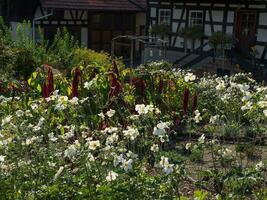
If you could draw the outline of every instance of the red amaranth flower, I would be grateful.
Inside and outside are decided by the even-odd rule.
[[[111,98],[115,96],[118,96],[122,91],[122,87],[115,74],[113,73],[111,73],[111,81],[110,85],[109,98]]]
[[[138,78],[134,78],[132,81],[132,83],[135,87],[138,92],[139,92],[142,97],[145,97],[146,85],[146,84],[145,80],[140,79]]]
[[[194,94],[193,99],[192,108],[194,112],[197,108],[198,104],[198,98],[197,94]]]
[[[75,68],[73,81],[72,82],[72,97],[78,97],[78,91],[79,81],[81,77],[81,72],[79,68]]]
[[[49,65],[45,64],[43,65],[44,71],[47,71],[47,76],[44,81],[42,89],[42,96],[45,98],[49,97],[53,91],[54,89],[53,73],[51,67]]]
[[[183,114],[184,116],[188,115],[188,111],[189,101],[189,97],[190,93],[189,89],[187,89],[184,91],[183,102]]]
[[[53,92],[54,88],[54,86],[53,73],[51,68],[49,68],[48,75],[48,87],[49,95]]]
[[[115,60],[113,60],[113,72],[118,76],[119,76],[119,72],[117,64]]]
[[[44,82],[42,88],[42,97],[44,98],[48,98],[49,96],[48,92],[48,88],[46,82]]]
[[[178,127],[181,123],[181,121],[179,117],[176,117],[174,121],[175,128],[176,127]]]
[[[163,79],[160,78],[159,85],[159,94],[162,94],[163,92],[164,87],[164,83]]]

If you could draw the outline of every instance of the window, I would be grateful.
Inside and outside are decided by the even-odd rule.
[[[161,24],[170,25],[171,19],[171,11],[168,9],[160,9],[159,12],[159,24]]]
[[[203,22],[203,12],[201,11],[191,11],[190,14],[190,26],[192,27],[197,26],[202,28]]]

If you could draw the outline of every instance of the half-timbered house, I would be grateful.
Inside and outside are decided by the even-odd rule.
[[[173,55],[169,59],[177,64],[181,66],[209,66],[210,63],[214,63],[214,51],[208,41],[211,36],[216,32],[220,32],[233,36],[233,46],[229,48],[229,57],[231,66],[242,66],[244,70],[252,71],[256,68],[261,70],[266,69],[267,57],[267,1],[263,0],[176,0],[148,0],[147,27],[162,24],[168,25],[169,31],[165,36],[165,40],[168,40],[169,55]],[[193,50],[189,51],[192,45],[186,43],[186,39],[181,36],[180,30],[197,25],[202,30],[203,36],[193,44]]]
[[[25,19],[31,21],[33,25],[33,36],[38,38],[37,27],[40,26],[43,30],[45,38],[51,40],[54,36],[58,28],[62,28],[64,27],[84,46],[98,51],[102,50],[110,52],[111,46],[111,39],[119,35],[140,35],[145,34],[146,10],[146,0],[24,0],[26,1],[16,0],[17,1],[10,15],[10,19],[11,27],[15,30],[18,23]],[[119,55],[128,54],[130,47],[121,45],[118,53]]]

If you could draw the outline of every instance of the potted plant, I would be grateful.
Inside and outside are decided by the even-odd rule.
[[[165,36],[170,32],[170,28],[169,25],[165,24],[155,24],[157,25],[152,25],[150,29],[150,33],[151,35],[155,35],[155,36],[159,35],[162,40],[164,37]]]
[[[224,33],[219,31],[214,33],[213,34],[209,39],[209,45],[213,47],[214,49],[214,53],[217,58],[218,55],[222,55],[223,58],[224,56],[224,50],[227,49],[231,48],[233,41],[232,36],[224,34]]]
[[[190,40],[192,41],[191,46],[191,51],[193,51],[195,46],[195,42],[203,37],[203,35],[201,27],[197,26],[193,26],[191,27],[186,27],[181,29],[179,33],[179,36],[183,38],[184,38],[184,49],[185,53],[187,52],[188,44],[188,40]]]

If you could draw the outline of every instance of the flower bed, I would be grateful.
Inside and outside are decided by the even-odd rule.
[[[115,61],[111,70],[105,70],[96,66],[74,68],[70,80],[60,74],[54,75],[51,67],[46,66],[41,70],[34,72],[29,80],[27,89],[21,90],[11,87],[11,92],[6,91],[6,96],[0,96],[0,117],[1,121],[0,138],[0,199],[185,199],[189,198],[204,199],[266,199],[266,158],[267,152],[265,144],[267,121],[267,88],[255,82],[248,74],[238,74],[232,77],[220,77],[208,76],[200,78],[189,72],[178,70],[170,70],[168,64],[163,62],[152,63],[134,70],[117,68]]]

